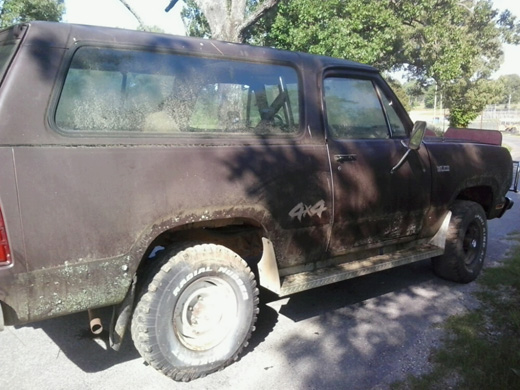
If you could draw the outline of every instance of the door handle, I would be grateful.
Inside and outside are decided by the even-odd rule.
[[[357,155],[355,154],[341,154],[337,155],[334,155],[335,161],[339,163],[356,161],[357,159]]]

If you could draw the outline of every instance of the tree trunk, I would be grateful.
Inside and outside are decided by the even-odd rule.
[[[238,42],[238,35],[237,28],[244,19],[245,13],[246,0],[232,0],[228,2],[216,2],[213,0],[196,0],[196,2],[208,21],[211,30],[212,36],[215,39],[233,42]]]
[[[245,32],[260,19],[271,9],[277,5],[281,0],[264,0],[251,15],[246,16],[247,4],[247,0],[229,0],[225,1],[205,0],[194,0],[206,18],[210,27],[213,39],[243,43],[245,39]],[[166,9],[166,13],[179,1],[177,0],[172,0]]]

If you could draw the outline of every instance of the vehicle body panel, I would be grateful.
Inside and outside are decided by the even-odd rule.
[[[334,161],[331,166],[334,173],[336,207],[332,242],[331,246],[337,254],[347,251],[354,246],[363,246],[383,243],[388,240],[403,239],[414,237],[421,231],[423,218],[429,206],[430,186],[431,180],[427,153],[424,149],[421,153],[414,153],[403,167],[394,174],[389,173],[394,165],[395,166],[406,150],[399,139],[387,140],[356,140],[336,142],[329,142],[331,155],[356,155],[356,160],[342,163]]]
[[[432,238],[439,229],[454,199],[461,196],[486,204],[488,219],[499,216],[506,191],[507,174],[501,171],[511,161],[505,149],[473,143],[430,141],[411,153],[406,163],[393,175],[389,173],[406,151],[406,142],[413,126],[407,114],[374,68],[342,60],[206,40],[95,27],[37,22],[22,26],[22,42],[0,86],[0,204],[6,225],[14,264],[0,268],[0,299],[7,324],[22,323],[120,303],[156,244],[190,236],[186,233],[196,229],[198,239],[222,228],[234,234],[242,227],[257,232],[245,240],[253,241],[259,235],[275,253],[277,277],[315,269],[337,256]],[[213,136],[189,133],[160,134],[71,131],[58,126],[55,114],[73,55],[85,47],[132,50],[261,64],[281,64],[297,71],[300,113],[297,131],[291,134]],[[392,99],[407,134],[383,140],[336,140],[328,133],[324,109],[322,80],[328,72],[362,75],[373,80]],[[334,160],[336,155],[355,155],[356,159],[340,163]]]

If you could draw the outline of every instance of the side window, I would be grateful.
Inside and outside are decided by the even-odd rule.
[[[256,134],[263,135],[293,133],[299,129],[299,85],[296,70],[286,66],[184,56],[151,52],[83,47],[76,51],[66,78],[56,111],[55,122],[60,129],[71,132],[123,132],[173,134],[177,133],[244,134]]]
[[[335,77],[329,77],[324,80],[324,95],[328,127],[329,131],[333,137],[338,138],[369,139],[380,139],[389,137],[388,129],[384,113],[376,90],[372,81],[363,79],[355,79]]]
[[[96,70],[85,70],[71,69],[61,95],[59,107],[56,118],[60,127],[67,129],[101,130],[106,131],[123,127],[132,128],[132,120],[125,116],[116,114],[121,108],[121,87],[124,76],[118,72],[108,72]]]
[[[392,99],[391,101],[388,97],[380,91],[380,95],[382,99],[384,107],[388,117],[391,129],[392,136],[397,138],[401,137],[405,137],[407,136],[406,132],[405,127],[395,110]]]
[[[1,78],[4,74],[15,51],[16,47],[17,46],[13,43],[6,43],[4,44],[0,44],[0,76]]]

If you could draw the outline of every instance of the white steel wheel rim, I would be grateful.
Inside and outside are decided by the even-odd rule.
[[[234,331],[238,316],[238,307],[235,293],[231,285],[223,279],[215,277],[203,277],[196,280],[183,290],[176,304],[173,315],[173,329],[176,336],[186,348],[196,351],[206,351],[218,345]]]

